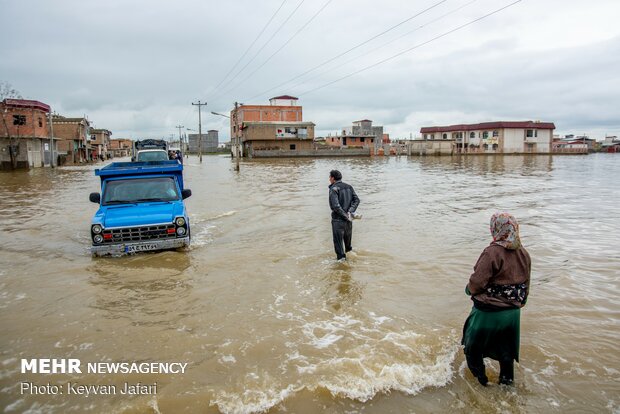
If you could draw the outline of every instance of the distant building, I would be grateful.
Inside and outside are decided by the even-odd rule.
[[[463,124],[446,126],[426,127],[421,128],[422,140],[429,141],[452,141],[453,153],[552,153],[552,139],[555,126],[552,122],[526,121],[499,121],[474,124]],[[445,148],[444,143],[440,147]]]
[[[606,136],[604,140],[601,145],[601,151],[611,153],[620,153],[620,138],[619,140],[617,136]]]
[[[202,153],[213,153],[217,152],[219,144],[218,131],[216,130],[209,130],[206,134],[202,134]],[[199,134],[188,134],[188,142],[189,146],[188,151],[191,153],[199,153]]]
[[[13,99],[6,99],[0,102],[0,169],[32,168],[51,165],[52,157],[56,158],[57,152],[56,138],[51,139],[52,135],[48,122],[48,115],[50,111],[49,105],[35,100]]]
[[[300,155],[305,151],[313,151],[314,130],[315,124],[311,122],[303,122],[302,107],[297,104],[298,98],[287,95],[282,95],[270,99],[270,105],[241,105],[232,110],[230,118],[232,152],[235,157],[239,151],[241,157],[252,157],[266,154],[291,156]]]
[[[581,135],[568,134],[564,138],[560,138],[560,143],[574,143],[575,145],[579,144],[585,144],[588,152],[593,152],[596,145],[596,140],[588,137],[587,135]]]
[[[382,126],[372,126],[372,120],[365,119],[358,121],[354,121],[351,127],[346,127],[342,129],[342,134],[340,135],[330,136],[326,137],[326,144],[331,146],[342,147],[361,147],[372,148],[374,152],[382,145],[384,135]]]
[[[112,132],[106,129],[90,129],[90,141],[89,141],[91,148],[90,153],[91,159],[107,159],[112,157],[114,155],[109,150],[109,145],[110,139]]]
[[[75,164],[93,160],[89,156],[91,147],[89,139],[90,137],[90,122],[84,117],[69,118],[58,115],[53,115],[53,123],[54,135],[60,138],[58,144],[59,159],[63,160],[65,164]]]
[[[134,140],[128,139],[117,138],[119,139],[110,139],[109,144],[109,151],[111,151],[114,157],[127,157],[132,155],[133,141]]]

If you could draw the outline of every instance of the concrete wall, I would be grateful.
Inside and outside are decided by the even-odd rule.
[[[255,150],[253,154],[253,158],[272,158],[295,157],[347,157],[370,156],[370,148],[362,149],[350,149],[331,148],[327,149],[312,149],[296,151],[276,150]]]
[[[244,129],[242,133],[242,141],[269,140],[282,140],[278,136],[277,130],[280,129],[284,130],[286,127],[305,128],[306,130],[305,139],[312,141],[314,138],[314,125],[296,125],[292,123],[291,125],[257,124],[253,124]],[[292,138],[295,136],[288,136],[284,138]]]
[[[454,140],[434,139],[436,140],[415,140],[407,142],[408,148],[407,152],[411,155],[451,155],[453,152],[453,148]]]

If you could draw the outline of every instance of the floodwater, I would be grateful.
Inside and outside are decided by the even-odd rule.
[[[121,258],[92,258],[88,252],[90,219],[97,207],[88,201],[88,194],[99,189],[93,165],[0,174],[0,407],[4,412],[223,413],[437,413],[620,412],[620,156],[608,153],[585,156],[506,156],[345,159],[292,159],[241,162],[241,172],[235,172],[230,157],[206,156],[201,165],[195,156],[186,161],[186,186],[194,192],[187,202],[191,214],[192,246],[188,251],[143,254]],[[465,367],[460,342],[462,325],[472,305],[463,288],[481,251],[490,241],[488,219],[497,210],[509,210],[520,220],[522,240],[533,260],[531,296],[521,315],[521,361],[516,367],[516,386],[479,386]],[[328,172],[338,167],[360,196],[363,219],[354,223],[353,247],[348,263],[335,263],[327,198]],[[185,374],[21,374],[21,358],[76,358],[88,362],[188,362]],[[157,395],[21,395],[21,383],[101,385],[137,383],[157,384]],[[497,382],[498,364],[489,360],[489,380]]]

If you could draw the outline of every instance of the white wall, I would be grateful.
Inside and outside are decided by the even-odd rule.
[[[524,145],[525,129],[520,129],[508,128],[504,130],[504,138],[503,153],[524,153]]]

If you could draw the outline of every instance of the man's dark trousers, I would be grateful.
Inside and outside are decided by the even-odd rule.
[[[337,257],[337,261],[341,259],[346,258],[346,253],[352,250],[351,242],[352,236],[352,221],[336,220],[332,220],[332,229],[334,246]]]

